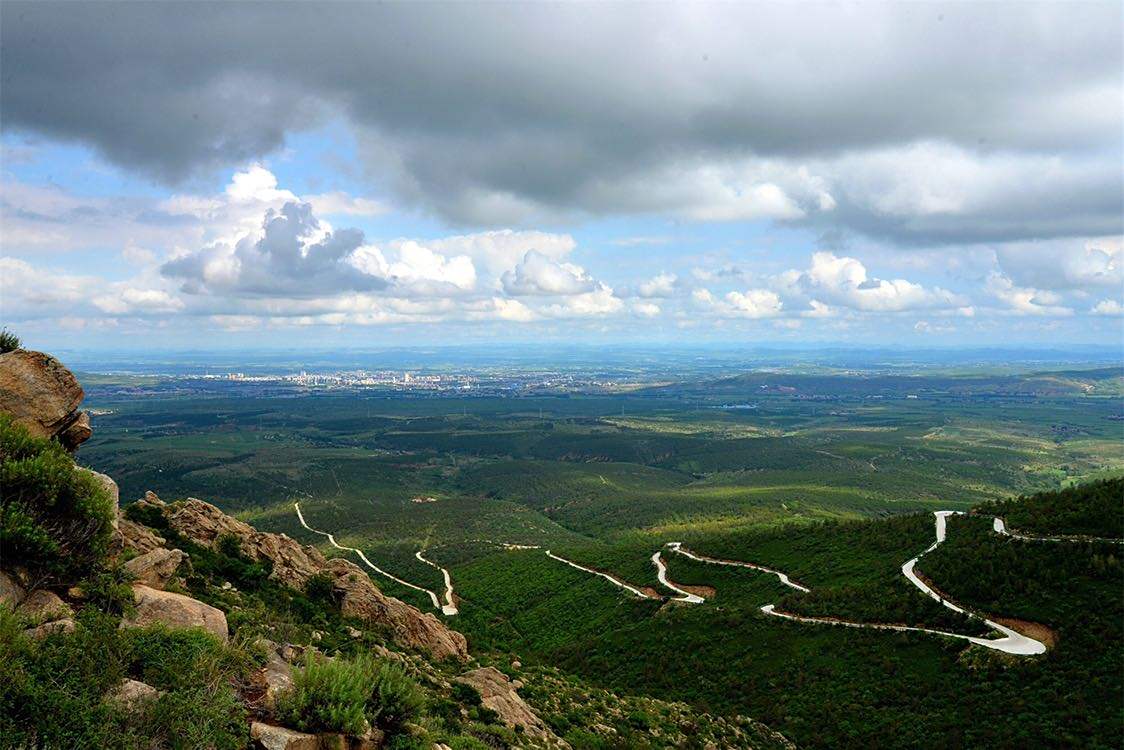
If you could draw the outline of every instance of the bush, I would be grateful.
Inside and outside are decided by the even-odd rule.
[[[404,673],[398,666],[388,662],[382,662],[375,673],[375,687],[368,702],[368,718],[389,734],[399,733],[407,722],[412,721],[420,715],[424,702],[424,696],[419,686]]]
[[[5,353],[19,349],[21,345],[20,338],[6,328],[0,331],[0,353]]]
[[[331,576],[323,571],[308,578],[304,586],[304,591],[308,598],[316,602],[327,603],[334,603],[334,582]]]
[[[134,593],[131,586],[134,576],[121,566],[117,565],[98,570],[79,583],[79,587],[83,595],[89,603],[101,611],[114,616],[131,615],[134,610]]]
[[[332,731],[353,734],[362,733],[368,723],[378,726],[390,735],[400,734],[406,723],[420,716],[424,702],[424,696],[419,686],[397,666],[388,662],[377,662],[367,655],[361,655],[351,660],[341,658],[331,659],[308,653],[301,668],[294,671],[292,687],[278,698],[278,718],[287,725],[308,732]]]
[[[33,575],[45,580],[53,578],[78,578],[88,572],[104,557],[110,537],[115,508],[106,491],[92,475],[76,466],[71,456],[56,442],[31,436],[23,426],[14,423],[10,415],[0,413],[0,547],[6,556],[19,561]]]
[[[372,693],[374,674],[374,663],[369,657],[364,656],[352,661],[341,659],[330,660],[309,652],[305,657],[303,666],[294,671],[292,687],[279,697],[277,715],[284,724],[306,732],[326,731],[359,734],[366,729],[366,706]]]
[[[146,748],[213,748],[217,750],[242,750],[247,744],[245,715],[239,700],[229,683],[245,674],[247,656],[199,629],[169,631],[163,628],[119,629],[116,620],[88,607],[79,614],[77,630],[69,634],[54,634],[37,643],[23,637],[17,616],[0,604],[0,747],[141,749]],[[126,677],[134,677],[167,692],[132,714],[105,697]]]

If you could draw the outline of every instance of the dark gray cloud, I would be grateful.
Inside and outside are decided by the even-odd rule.
[[[193,294],[220,291],[264,296],[313,297],[344,291],[368,291],[384,289],[389,285],[385,278],[364,273],[349,262],[349,258],[364,242],[364,234],[358,229],[324,230],[312,214],[312,207],[305,203],[289,202],[278,211],[270,210],[264,219],[262,237],[245,236],[233,247],[217,244],[167,262],[160,269],[164,276],[182,281],[182,292]]]
[[[340,113],[356,128],[367,169],[400,197],[460,224],[517,223],[576,216],[640,212],[673,213],[696,219],[767,217],[836,226],[913,244],[1063,236],[1121,231],[1122,31],[1121,4],[918,4],[817,6],[704,4],[617,5],[22,3],[0,4],[3,125],[90,144],[114,161],[169,182],[271,153],[293,132]],[[967,167],[951,177],[917,156],[916,144],[935,144]],[[960,180],[975,186],[960,203],[952,199]]]

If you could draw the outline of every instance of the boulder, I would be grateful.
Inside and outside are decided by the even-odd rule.
[[[19,349],[0,355],[0,411],[11,413],[17,423],[25,426],[35,437],[58,438],[68,450],[73,450],[90,435],[88,416],[78,412],[84,393],[76,378],[60,361],[44,353]]]
[[[64,618],[59,620],[45,623],[33,628],[24,631],[24,635],[30,638],[37,640],[44,638],[55,633],[69,633],[74,631],[76,627],[75,620],[68,618]]]
[[[319,750],[320,740],[315,735],[302,733],[283,727],[268,724],[261,722],[251,722],[250,735],[255,747],[261,750]]]
[[[134,576],[135,582],[152,588],[163,589],[174,576],[181,563],[187,558],[186,554],[178,549],[157,548],[124,563],[124,568]]]
[[[381,730],[371,727],[363,734],[351,740],[351,750],[379,750],[385,746],[385,735]]]
[[[17,605],[24,598],[24,590],[15,577],[4,572],[0,571],[0,602],[6,602],[13,607]]]
[[[158,590],[144,585],[134,585],[135,603],[135,613],[122,623],[123,625],[137,627],[160,623],[172,628],[202,627],[225,641],[228,637],[228,628],[226,618],[222,611],[190,597],[180,594]]]
[[[354,563],[340,558],[327,561],[325,568],[333,577],[333,589],[343,615],[383,625],[389,628],[396,644],[425,651],[439,659],[450,657],[467,659],[467,642],[463,635],[448,628],[432,614],[423,612],[381,592],[366,573]]]
[[[280,654],[278,649],[271,647],[266,664],[259,671],[259,682],[264,686],[264,693],[262,697],[262,704],[271,711],[276,707],[278,696],[292,686],[292,666]]]
[[[130,520],[119,513],[117,527],[120,539],[120,548],[125,549],[130,549],[141,555],[162,547],[166,544],[166,540],[145,526]]]
[[[67,618],[73,616],[73,610],[59,596],[52,592],[44,589],[37,589],[22,599],[16,610],[28,617],[34,622],[39,623]]]
[[[455,679],[457,682],[469,685],[477,690],[481,697],[482,705],[496,713],[504,724],[512,728],[521,727],[526,735],[537,739],[545,743],[561,745],[563,741],[558,738],[527,705],[518,694],[506,675],[493,667],[482,667],[466,673]]]
[[[125,679],[121,685],[106,696],[106,700],[131,711],[136,709],[141,704],[147,701],[156,699],[161,695],[161,691],[145,683],[131,679]]]

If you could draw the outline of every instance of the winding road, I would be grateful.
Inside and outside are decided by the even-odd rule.
[[[764,614],[797,622],[903,632],[918,632],[964,640],[990,649],[1021,656],[1043,654],[1047,648],[1046,643],[1026,635],[964,607],[946,598],[917,574],[915,568],[920,559],[935,549],[947,539],[947,519],[954,515],[965,515],[964,511],[943,510],[935,512],[935,539],[927,548],[901,566],[901,573],[923,593],[944,606],[967,617],[981,621],[995,632],[996,637],[981,637],[922,627],[883,623],[860,622],[829,617],[804,616],[777,610],[775,604],[767,604],[759,608]],[[458,615],[450,571],[425,558],[423,549],[415,553],[416,559],[439,570],[444,578],[444,604],[435,592],[397,577],[372,563],[361,550],[339,544],[333,534],[313,528],[306,521],[297,501],[292,504],[300,523],[306,530],[326,537],[334,548],[355,553],[366,566],[377,573],[404,586],[428,595],[435,608],[447,616]],[[654,552],[650,558],[656,569],[659,583],[678,596],[664,597],[628,583],[606,572],[582,565],[545,549],[545,554],[550,558],[583,572],[600,577],[642,599],[670,601],[691,604],[705,604],[705,597],[682,588],[670,580],[661,549]],[[746,568],[776,576],[783,585],[805,593],[812,591],[780,570],[754,563],[709,557],[688,549],[680,542],[669,542],[664,546],[670,551],[701,563]],[[1050,536],[1029,535],[1010,531],[1001,517],[993,517],[993,532],[1018,540],[1049,542],[1104,542],[1121,544],[1124,540],[1092,537]],[[541,549],[536,545],[516,544],[486,540],[472,540],[499,545],[508,550]]]
[[[901,569],[904,576],[926,595],[948,608],[971,618],[980,620],[1002,636],[997,638],[985,638],[920,627],[879,623],[865,623],[825,617],[810,617],[777,611],[774,604],[768,604],[761,607],[761,611],[769,615],[800,622],[882,630],[922,632],[952,638],[960,639],[992,649],[1015,655],[1035,655],[1044,653],[1047,647],[1045,643],[1022,634],[1008,627],[973,612],[943,597],[916,574],[915,567],[918,561],[945,541],[947,534],[947,518],[952,515],[963,515],[962,511],[935,511],[935,540],[929,547],[902,565]],[[738,565],[777,575],[784,584],[807,593],[810,589],[795,583],[786,575],[779,571],[752,564],[710,558],[687,551],[677,542],[668,545],[672,550],[701,562],[728,565]],[[998,532],[1002,519],[995,519],[994,529]]]
[[[444,606],[440,603],[436,593],[428,589],[421,587],[397,577],[373,564],[362,551],[356,548],[340,545],[335,539],[333,534],[316,529],[308,525],[303,515],[298,502],[294,502],[293,505],[300,523],[306,530],[326,537],[332,546],[341,550],[354,552],[368,567],[383,576],[411,589],[427,594],[430,598],[435,609],[441,610],[445,615],[456,615],[458,611],[452,599],[452,587],[448,572],[441,568],[447,585],[446,595],[449,602]],[[416,556],[423,561],[435,567],[440,567],[422,557],[419,551]]]

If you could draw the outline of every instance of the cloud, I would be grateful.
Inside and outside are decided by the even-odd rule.
[[[1016,283],[1043,289],[1066,290],[1079,290],[1102,287],[1119,289],[1124,286],[1124,237],[1104,237],[1086,240],[1042,243],[1014,243],[996,248],[996,258],[1002,272]]]
[[[114,315],[120,315],[128,313],[169,313],[184,309],[184,303],[167,292],[159,289],[140,289],[127,287],[115,290],[111,293],[93,297],[93,305],[102,311]]]
[[[1107,299],[1099,301],[1090,311],[1093,315],[1109,316],[1119,316],[1124,315],[1124,307],[1119,300],[1112,299]]]
[[[651,302],[637,301],[632,304],[631,309],[634,314],[640,317],[647,318],[653,318],[658,317],[661,313],[661,309],[659,305]]]
[[[658,213],[700,221],[763,219],[841,227],[910,245],[1118,234],[1121,230],[1122,35],[1117,4],[1039,5],[897,4],[818,6],[717,4],[457,6],[353,3],[324,11],[309,4],[58,4],[13,2],[0,4],[0,65],[6,73],[0,99],[5,128],[88,145],[114,163],[171,182],[258,159],[281,149],[289,135],[337,119],[353,130],[367,173],[405,205],[422,207],[450,221],[473,225],[520,224],[563,217]]]
[[[233,245],[218,243],[168,261],[161,269],[165,276],[182,281],[182,290],[191,294],[226,292],[260,295],[280,295],[304,297],[348,290],[369,290],[386,288],[388,279],[370,274],[348,261],[364,241],[363,233],[357,229],[330,230],[316,219],[308,203],[288,202],[279,210],[270,209],[265,215],[260,238],[255,234],[245,236]]]
[[[503,229],[470,234],[453,236],[432,241],[428,244],[436,251],[446,255],[466,255],[485,270],[497,276],[510,269],[520,262],[530,250],[549,259],[558,260],[568,255],[577,246],[574,238],[568,234],[558,234],[539,231],[517,231],[509,229]]]
[[[986,287],[991,294],[1005,304],[1011,313],[1022,315],[1061,316],[1071,316],[1074,311],[1070,308],[1061,305],[1061,296],[1052,291],[1018,286],[1001,273],[993,272],[988,276]]]
[[[598,288],[597,283],[583,268],[571,263],[555,261],[539,252],[534,250],[526,253],[522,261],[513,269],[503,274],[501,281],[505,292],[514,296],[537,295],[575,295],[591,292]]]
[[[728,308],[733,314],[750,318],[760,318],[773,317],[780,314],[783,306],[781,299],[775,292],[763,289],[752,289],[745,292],[730,291],[725,297]]]
[[[691,302],[696,309],[712,313],[725,318],[742,318],[755,319],[776,317],[782,313],[783,303],[779,295],[773,291],[765,289],[749,289],[745,291],[730,291],[722,299],[716,298],[710,290],[699,288],[692,291]]]
[[[940,288],[926,288],[920,284],[903,279],[886,280],[870,277],[864,264],[856,258],[836,255],[822,250],[813,254],[809,268],[803,271],[791,270],[777,276],[774,280],[776,287],[786,294],[797,297],[805,296],[820,304],[830,304],[868,312],[892,312],[908,310],[961,306],[966,302],[961,296]]]
[[[545,313],[553,317],[561,318],[578,317],[595,317],[604,316],[620,312],[624,307],[623,301],[614,295],[612,288],[602,283],[598,283],[593,291],[586,292],[563,298],[558,302],[547,305],[543,309]]]
[[[678,277],[674,274],[664,272],[637,285],[637,295],[643,298],[665,298],[670,297],[676,292]]]
[[[308,196],[306,200],[318,214],[325,215],[333,214],[351,216],[377,216],[388,212],[389,208],[380,202],[369,198],[355,197],[341,191],[332,192]]]

